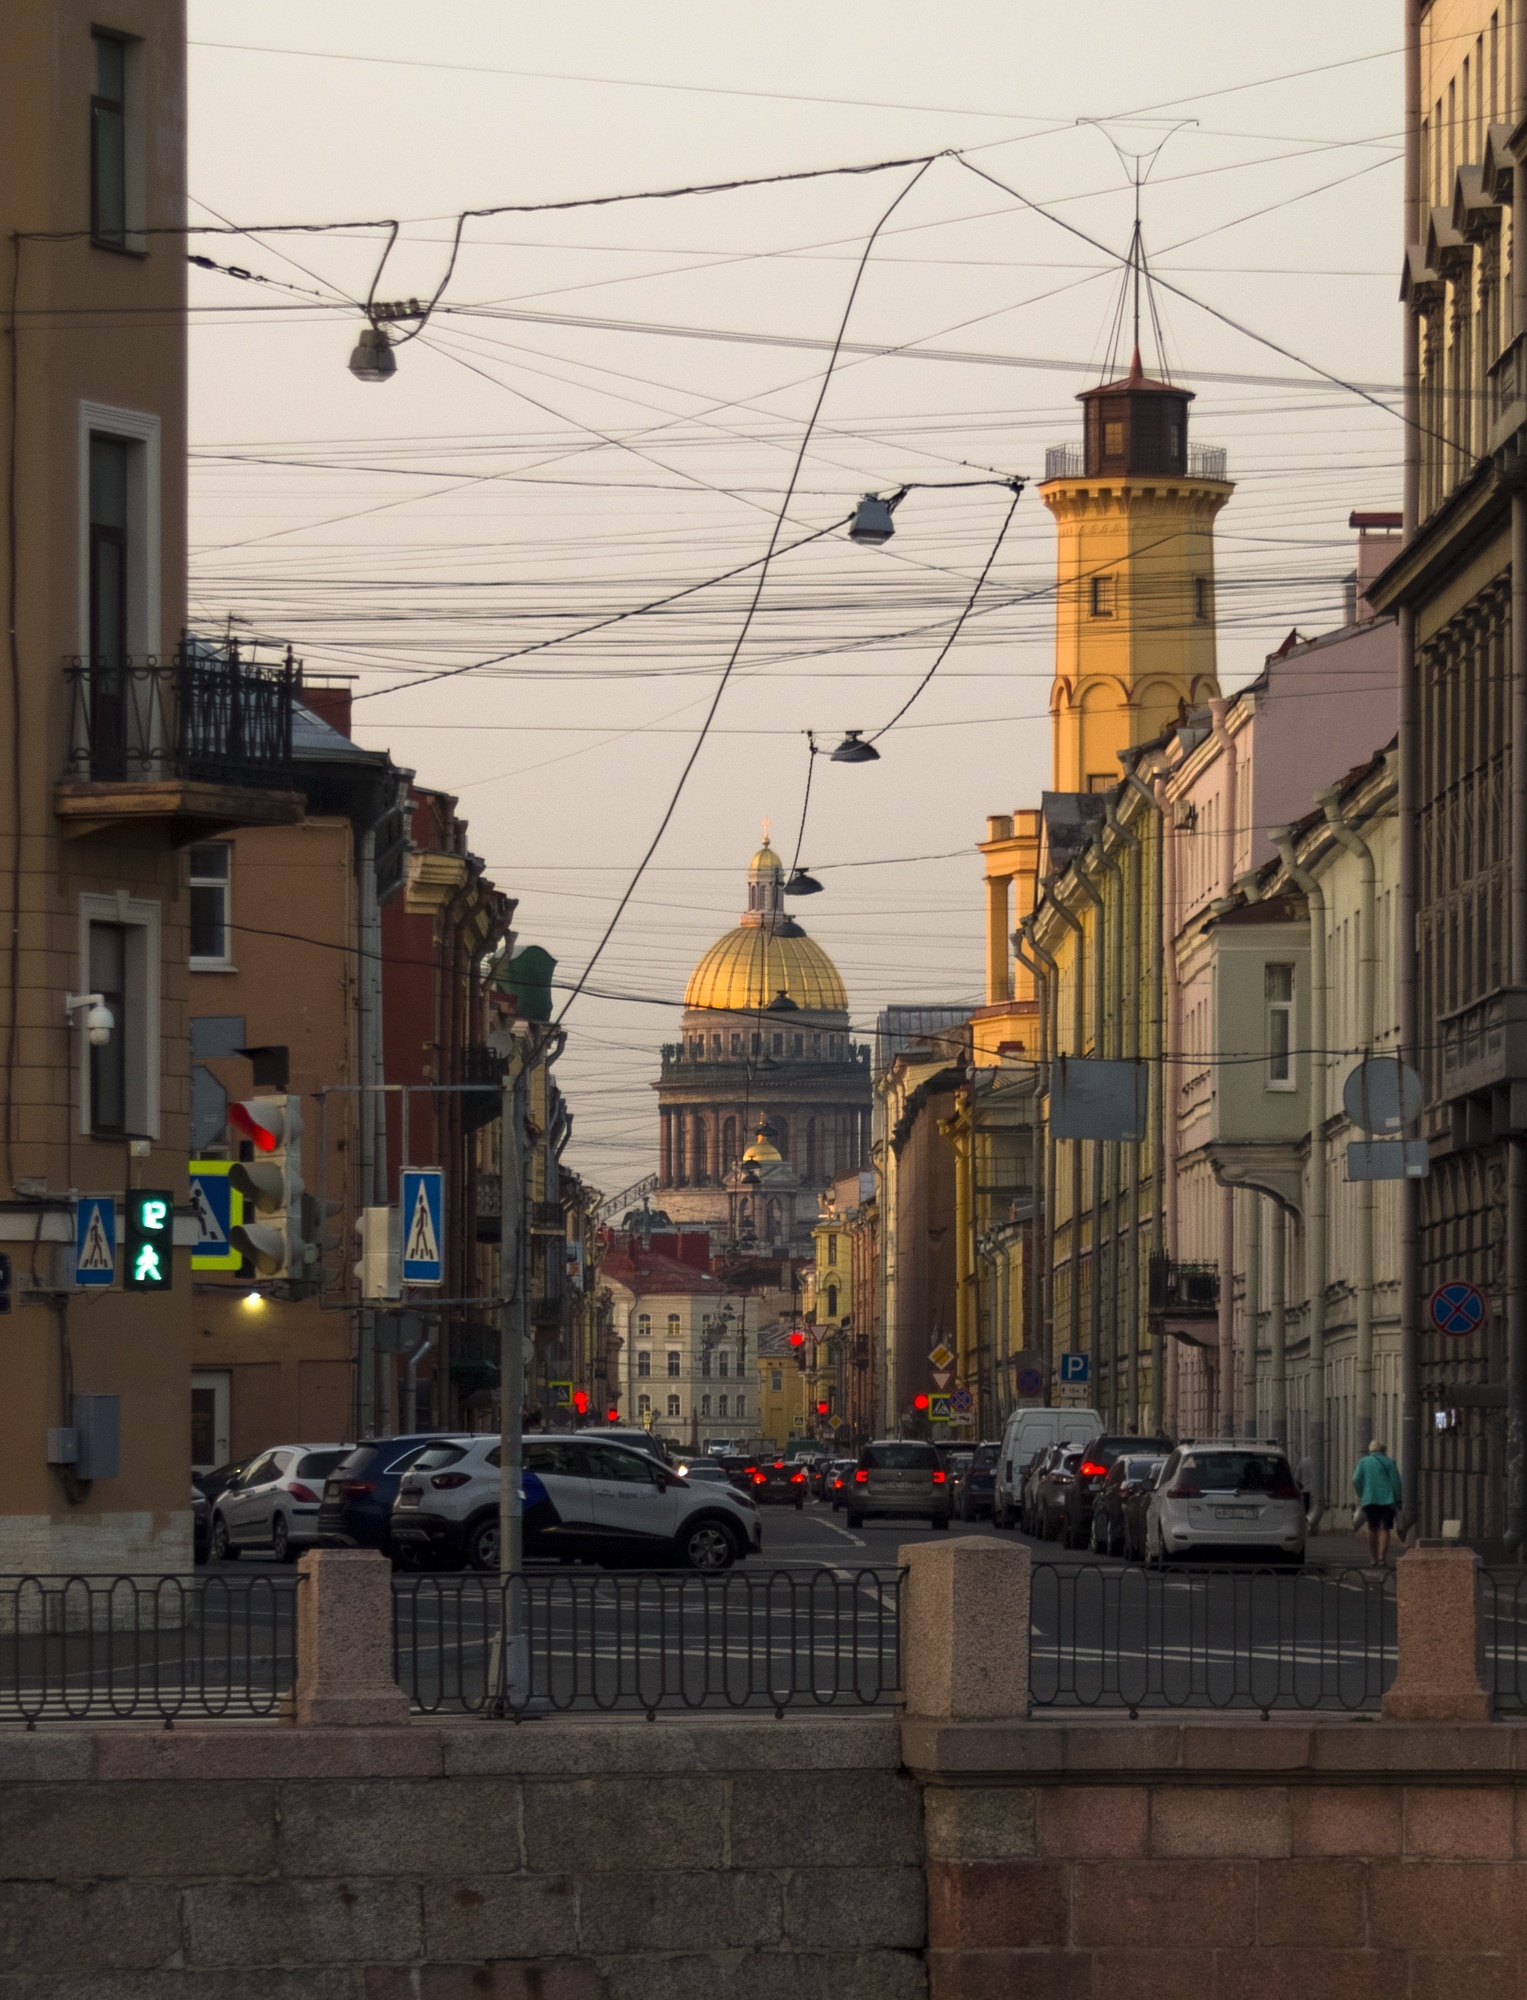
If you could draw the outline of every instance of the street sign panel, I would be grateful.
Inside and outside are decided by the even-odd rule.
[[[116,1273],[116,1245],[115,1200],[112,1195],[82,1196],[77,1197],[74,1269],[74,1283],[78,1286],[112,1286]]]
[[[401,1274],[404,1284],[434,1286],[443,1284],[443,1171],[437,1167],[403,1170],[401,1212],[403,1229]]]
[[[1039,1369],[1028,1368],[1020,1371],[1018,1377],[1018,1394],[1023,1397],[1037,1397],[1043,1393],[1043,1376]]]
[[[1343,1104],[1349,1118],[1362,1130],[1376,1136],[1397,1134],[1419,1117],[1423,1099],[1422,1084],[1416,1071],[1392,1055],[1372,1056],[1359,1063],[1347,1076],[1343,1089]]]
[[[974,1398],[972,1392],[965,1388],[956,1388],[949,1397],[949,1406],[952,1414],[963,1417],[971,1415],[974,1409]]]
[[[950,1417],[950,1399],[948,1395],[934,1394],[930,1400],[929,1417],[934,1422],[948,1422]]]
[[[953,1377],[953,1369],[943,1368],[930,1371],[932,1384],[935,1390],[942,1391],[948,1389]]]
[[[232,1162],[225,1160],[194,1160],[189,1163],[189,1207],[199,1229],[198,1241],[191,1247],[190,1266],[193,1271],[237,1271],[242,1261],[241,1253],[231,1243],[231,1228],[244,1222],[244,1196],[232,1186],[229,1176]]]
[[[1084,1352],[1065,1352],[1059,1358],[1059,1379],[1062,1384],[1078,1385],[1088,1383],[1090,1372],[1090,1357]]]
[[[1483,1294],[1477,1286],[1466,1281],[1452,1281],[1435,1288],[1428,1303],[1432,1325],[1447,1337],[1463,1338],[1477,1331],[1485,1318],[1486,1302]]]
[[[941,1342],[930,1351],[929,1358],[934,1368],[947,1368],[953,1363],[956,1355]]]

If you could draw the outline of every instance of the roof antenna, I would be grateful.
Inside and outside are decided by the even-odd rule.
[[[1128,379],[1138,381],[1144,377],[1141,349],[1142,282],[1162,380],[1171,380],[1143,239],[1141,193],[1169,139],[1197,120],[1174,120],[1153,147],[1134,152],[1123,147],[1100,119],[1079,119],[1077,123],[1094,126],[1107,138],[1127,176],[1134,195],[1133,224],[1128,252],[1123,262],[1122,281],[1101,373],[1105,382],[1117,376],[1126,300],[1130,305],[1132,346]]]

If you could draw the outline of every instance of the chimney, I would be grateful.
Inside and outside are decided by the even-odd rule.
[[[349,738],[351,734],[351,689],[345,687],[305,684],[301,693],[302,704],[337,732]]]
[[[1372,582],[1400,550],[1403,515],[1397,511],[1354,511],[1349,516],[1349,527],[1358,531],[1357,568],[1345,580],[1346,605],[1345,622],[1349,625],[1367,621],[1376,615],[1368,601],[1367,591]]]

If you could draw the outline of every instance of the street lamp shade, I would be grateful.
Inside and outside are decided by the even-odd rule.
[[[803,868],[797,867],[784,884],[783,891],[784,895],[801,896],[813,895],[822,892],[823,885]]]
[[[862,764],[879,760],[879,754],[870,743],[862,740],[862,732],[858,730],[849,730],[840,744],[831,753],[830,761],[852,764]]]
[[[854,542],[878,547],[889,541],[894,533],[891,504],[885,498],[872,494],[865,494],[857,504],[848,537]]]
[[[382,382],[391,378],[396,372],[396,359],[390,338],[381,328],[367,327],[361,332],[348,364],[351,372],[361,381]]]

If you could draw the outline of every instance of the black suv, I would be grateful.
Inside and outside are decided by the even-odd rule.
[[[1172,1450],[1172,1441],[1163,1436],[1147,1437],[1135,1433],[1098,1436],[1085,1445],[1074,1479],[1066,1489],[1059,1529],[1060,1540],[1067,1549],[1085,1549],[1090,1543],[1094,1501],[1115,1462],[1122,1456],[1164,1456]]]

